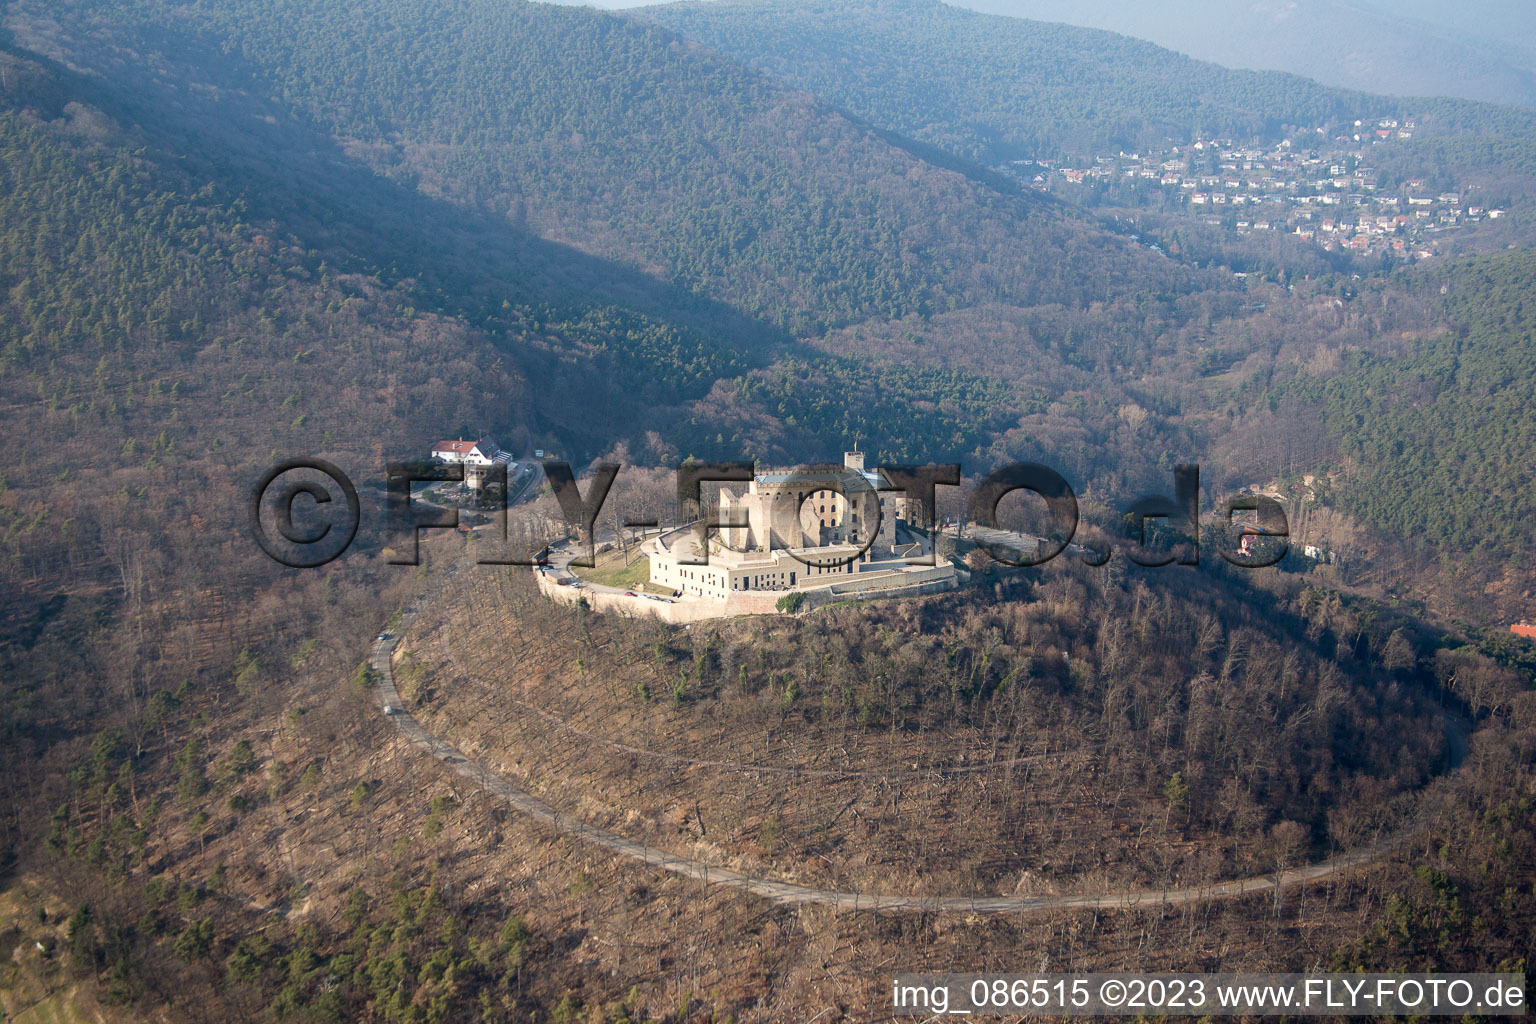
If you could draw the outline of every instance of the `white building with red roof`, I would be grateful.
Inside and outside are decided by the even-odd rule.
[[[488,439],[470,441],[461,438],[457,440],[446,440],[438,442],[433,446],[431,454],[434,460],[450,464],[464,464],[468,466],[491,466],[501,453],[497,445]]]

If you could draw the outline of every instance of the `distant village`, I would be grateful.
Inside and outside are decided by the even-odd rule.
[[[1415,261],[1436,255],[1435,235],[1478,221],[1506,216],[1506,209],[1484,207],[1469,194],[1473,190],[1433,191],[1424,179],[1413,179],[1383,187],[1372,164],[1376,148],[1414,137],[1415,121],[1382,118],[1354,120],[1354,132],[1327,137],[1324,128],[1314,129],[1318,143],[1308,147],[1289,139],[1267,147],[1258,143],[1239,144],[1230,139],[1205,138],[1159,151],[1096,157],[1090,166],[1076,167],[1048,160],[1016,160],[1002,168],[1038,190],[1096,186],[1135,194],[1138,205],[1159,197],[1168,206],[1182,208],[1206,223],[1242,233],[1281,232],[1292,234],[1330,251]]]

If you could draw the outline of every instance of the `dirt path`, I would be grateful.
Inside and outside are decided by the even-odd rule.
[[[654,848],[578,820],[527,793],[464,754],[448,742],[427,732],[404,708],[393,678],[391,659],[396,639],[376,641],[370,661],[380,677],[374,691],[378,705],[392,707],[391,720],[407,739],[486,792],[502,798],[518,810],[566,834],[631,859],[705,883],[728,885],[783,904],[821,904],[843,910],[990,913],[1043,912],[1072,909],[1124,909],[1178,904],[1270,892],[1277,888],[1323,879],[1378,858],[1403,841],[1401,836],[1314,864],[1267,875],[1191,887],[1151,889],[1100,895],[978,896],[907,896],[830,890],[754,877]],[[403,633],[414,616],[414,606],[397,628]]]

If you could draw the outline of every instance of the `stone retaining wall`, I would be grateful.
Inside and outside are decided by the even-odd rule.
[[[959,585],[952,568],[943,565],[919,570],[870,573],[867,579],[847,578],[837,583],[794,591],[734,592],[723,602],[688,599],[666,602],[595,591],[588,587],[561,586],[546,574],[536,574],[540,592],[553,599],[574,606],[584,596],[592,610],[632,616],[650,615],[670,623],[689,623],[728,615],[777,614],[777,601],[788,593],[799,592],[805,595],[804,608],[813,608],[843,600],[865,600],[938,593],[954,589]]]

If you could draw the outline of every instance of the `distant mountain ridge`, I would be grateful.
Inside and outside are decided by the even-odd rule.
[[[1357,117],[1415,117],[1421,136],[1493,136],[1524,139],[1536,138],[1536,110],[1445,98],[1402,99],[1328,86],[1284,71],[1234,71],[1114,32],[980,13],[932,0],[862,0],[846,4],[821,0],[714,0],[637,8],[630,17],[658,22],[838,104],[879,126],[987,163],[1019,157],[1087,157],[1202,133],[1243,137],[1319,127],[1350,132]]]
[[[1382,0],[1169,0],[960,0],[960,6],[983,12],[1111,30],[1233,68],[1288,71],[1334,86],[1401,96],[1441,95],[1501,103],[1536,104],[1536,10],[1530,4],[1496,3],[1482,5],[1488,12],[1465,4],[1451,6],[1426,0],[1405,3]]]
[[[487,216],[508,219],[539,236],[646,271],[686,291],[721,299],[798,333],[876,315],[897,316],[990,297],[1030,303],[1073,293],[1080,285],[1043,251],[1088,248],[1128,267],[1173,279],[1177,272],[1050,203],[970,178],[957,167],[938,167],[828,105],[646,24],[580,9],[471,0],[448,7],[416,1],[346,0],[320,7],[296,3],[115,3],[12,6],[11,21],[21,37],[44,34],[49,19],[68,24],[77,63],[105,68],[120,82],[140,73],[116,48],[127,45],[212,88],[183,104],[216,123],[246,95],[261,97],[278,116],[302,119],[380,175]]]

